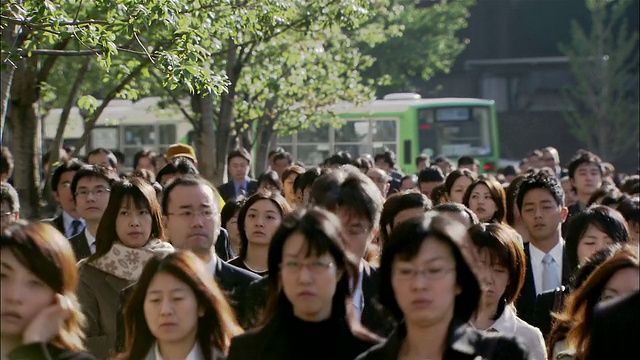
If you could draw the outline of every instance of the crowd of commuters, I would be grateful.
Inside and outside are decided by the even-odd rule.
[[[580,150],[563,167],[556,149],[549,147],[531,152],[517,167],[506,167],[497,174],[481,174],[479,161],[470,156],[461,156],[456,164],[445,157],[416,157],[417,174],[402,174],[391,150],[355,158],[342,150],[317,166],[305,167],[280,148],[270,151],[268,168],[251,178],[252,155],[240,147],[227,157],[228,182],[215,186],[199,175],[196,153],[188,144],[174,144],[163,155],[143,150],[134,155],[132,172],[124,173],[122,154],[100,148],[90,151],[84,159],[69,159],[62,150],[60,161],[46,160],[47,185],[60,210],[55,217],[29,222],[20,219],[19,195],[10,184],[13,167],[10,151],[3,147],[0,161],[1,239],[1,359],[42,359],[169,360],[418,359],[591,360],[637,353],[636,340],[640,334],[640,269],[638,252],[640,232],[640,176],[621,176],[595,154]]]

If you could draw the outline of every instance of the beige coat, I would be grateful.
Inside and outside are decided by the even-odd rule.
[[[78,298],[83,312],[87,319],[85,330],[87,350],[98,359],[104,360],[110,357],[115,348],[116,332],[116,322],[120,291],[131,284],[132,282],[109,274],[82,261],[79,265],[79,275]]]

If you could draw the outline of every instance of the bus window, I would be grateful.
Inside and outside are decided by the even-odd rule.
[[[492,155],[491,146],[490,111],[489,107],[447,107],[449,108],[421,109],[419,117],[419,142],[421,151],[427,149],[432,149],[435,154],[441,154],[453,158],[465,155],[469,155],[479,157]]]

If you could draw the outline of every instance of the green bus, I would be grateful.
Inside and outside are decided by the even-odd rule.
[[[495,172],[500,156],[497,118],[494,100],[467,98],[441,98],[423,99],[417,94],[407,93],[388,94],[382,99],[355,106],[351,104],[339,104],[330,110],[345,122],[339,129],[328,126],[310,127],[288,136],[278,137],[278,144],[306,165],[316,165],[322,163],[324,159],[339,151],[346,150],[353,156],[368,154],[374,155],[386,147],[396,153],[398,166],[405,174],[416,173],[415,157],[423,153],[433,157],[443,155],[455,162],[459,156],[470,155],[479,160],[482,172]]]

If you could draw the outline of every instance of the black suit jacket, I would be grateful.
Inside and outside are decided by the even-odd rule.
[[[63,216],[62,213],[55,218],[51,218],[42,220],[43,223],[47,223],[53,226],[59,231],[66,237],[66,230],[64,224]]]
[[[70,242],[77,260],[79,261],[90,256],[91,252],[85,235],[85,231],[80,231],[78,234],[70,238],[69,239],[69,243]]]
[[[218,191],[223,200],[227,201],[235,199],[237,195],[235,193],[235,187],[233,181],[228,181],[230,182],[225,183],[218,187]],[[258,188],[258,182],[254,179],[248,178],[247,181],[248,182],[247,187],[247,196],[248,196],[256,192]]]
[[[588,346],[585,360],[616,359],[622,359],[634,357],[630,354],[637,353],[637,342],[640,337],[640,292],[636,292],[626,297],[614,300],[611,302],[606,302],[596,307],[593,318],[592,325],[590,329],[590,341]]]
[[[531,243],[524,243],[524,250],[527,260],[527,266],[525,280],[519,297],[516,301],[517,314],[519,318],[530,324],[535,326],[534,315],[536,304],[536,298],[537,298],[533,273],[532,270],[530,250],[529,247]],[[568,285],[570,277],[570,270],[569,263],[566,251],[566,246],[563,249],[562,274],[562,285]]]
[[[471,328],[462,322],[454,319],[450,326],[443,356],[443,360],[470,360],[479,359],[504,360],[526,360],[531,359],[525,344],[521,343],[516,337],[497,333],[489,333]],[[379,360],[398,359],[406,334],[406,325],[402,322],[385,342],[374,347],[357,357],[356,360]]]
[[[377,268],[364,261],[363,272],[362,289],[364,300],[363,310],[361,316],[361,324],[373,332],[385,338],[391,334],[396,324],[391,314],[387,312],[379,302],[379,272]]]

